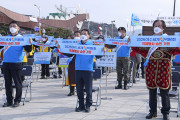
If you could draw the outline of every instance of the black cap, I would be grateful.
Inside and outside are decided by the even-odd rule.
[[[120,27],[119,26],[118,31],[123,30],[126,32],[126,29],[124,27]]]
[[[104,39],[104,36],[103,35],[99,35],[97,39]]]

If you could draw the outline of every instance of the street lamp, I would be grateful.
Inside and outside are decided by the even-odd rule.
[[[40,6],[38,6],[35,4],[34,3],[35,8],[36,6],[39,12],[39,18],[38,23],[39,29],[39,33],[41,36],[41,27],[40,14]]]
[[[173,16],[175,16],[175,10],[176,4],[176,0],[174,0],[174,7],[173,12]]]
[[[127,23],[127,35],[129,32],[128,27],[129,19],[126,19]]]
[[[112,26],[112,39],[114,37],[113,34],[113,24],[115,21],[114,19],[112,22],[111,20]]]
[[[157,10],[159,11],[158,16],[160,16],[161,10],[162,9]]]

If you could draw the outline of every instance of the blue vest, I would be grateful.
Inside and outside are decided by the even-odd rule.
[[[18,63],[22,62],[24,57],[23,50],[23,46],[10,46],[6,51],[3,56],[3,62],[14,63]],[[22,36],[18,34],[17,36]]]
[[[117,57],[130,57],[130,47],[128,46],[121,46],[117,52]],[[118,39],[122,39],[119,37],[115,38]],[[125,39],[127,37],[126,35]],[[118,47],[117,45],[116,49]]]
[[[77,53],[75,61],[75,70],[80,70],[89,71],[93,71],[93,65],[95,56],[93,55],[78,55]],[[93,45],[93,42],[92,41],[88,41],[83,45]],[[79,44],[81,44],[80,42]]]

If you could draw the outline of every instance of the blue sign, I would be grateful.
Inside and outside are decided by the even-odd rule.
[[[39,27],[34,27],[34,31],[39,31]]]

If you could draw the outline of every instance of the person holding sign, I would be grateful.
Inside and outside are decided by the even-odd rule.
[[[74,91],[76,90],[74,90],[76,85],[75,82],[76,84],[75,77],[75,62],[76,56],[75,54],[69,64],[68,69],[68,77],[70,89],[70,91],[68,95],[69,96],[70,96],[74,95]],[[81,35],[80,31],[75,31],[74,34],[74,39],[79,40],[80,40],[80,33]]]
[[[39,79],[46,79],[44,78],[49,79],[50,77],[49,64],[41,64],[41,70],[42,68],[41,73],[41,78]],[[33,45],[35,46],[37,51],[40,52],[51,52],[51,48],[52,48],[53,50],[54,47],[49,48],[51,47],[43,46],[39,46]],[[42,37],[43,39],[42,44],[43,42],[43,45],[47,43],[48,41],[48,36],[47,35],[43,35]]]
[[[90,112],[90,107],[92,104],[92,90],[93,72],[93,64],[95,56],[96,55],[88,55],[76,54],[75,65],[75,75],[77,94],[79,101],[79,107],[74,111],[79,112],[85,110],[85,112]],[[81,35],[80,39],[81,39],[80,43],[77,44],[82,45],[84,45],[84,47],[89,45],[93,45],[93,41],[88,39],[90,39],[90,33],[88,29],[84,29],[81,31]],[[85,91],[87,96],[86,97],[86,106],[84,103],[84,85],[85,87]],[[67,54],[64,54],[68,56],[68,57],[72,57],[73,55],[65,53]],[[103,49],[102,50],[103,52]]]
[[[128,46],[121,46],[109,45],[105,45],[109,48],[112,48],[116,47],[116,50],[115,50],[117,53],[117,64],[116,68],[117,72],[117,77],[118,85],[114,88],[117,89],[122,89],[122,81],[124,77],[124,89],[127,90],[127,84],[129,81],[129,77],[130,61],[130,47]],[[126,39],[130,38],[126,35],[126,29],[123,27],[119,27],[118,30],[118,34],[120,36],[115,39]]]
[[[24,55],[23,53],[23,49],[24,49],[28,52],[30,52],[32,49],[32,45],[28,45],[24,46],[5,46],[3,50],[4,50],[3,61],[3,68],[4,72],[5,86],[6,91],[7,101],[8,102],[4,103],[3,107],[10,107],[8,106],[18,107],[20,102],[21,102],[22,90],[22,82],[20,72],[21,74],[22,68],[22,63]],[[11,33],[12,34],[9,36],[17,37],[22,35],[18,34],[19,30],[20,30],[20,26],[19,26],[17,21],[11,21],[9,25],[9,29]],[[13,92],[12,83],[12,79],[14,80],[16,91],[15,99],[14,100],[14,105],[13,102],[12,90]],[[29,43],[32,44],[32,39],[29,39]]]
[[[150,112],[146,117],[146,119],[151,119],[155,117],[157,117],[157,88],[161,89],[160,90],[160,94],[162,99],[162,107],[161,112],[163,115],[163,120],[170,120],[169,117],[170,106],[169,91],[170,90],[172,86],[171,65],[171,60],[172,56],[179,54],[180,54],[180,50],[179,48],[163,47],[158,47],[144,48],[132,47],[133,51],[140,54],[146,58],[147,58],[144,65],[145,67],[146,72],[146,76],[145,76],[147,88],[149,89],[149,100]],[[166,34],[162,34],[165,32],[166,26],[165,22],[162,20],[157,20],[153,22],[154,34],[156,36],[163,36]]]

